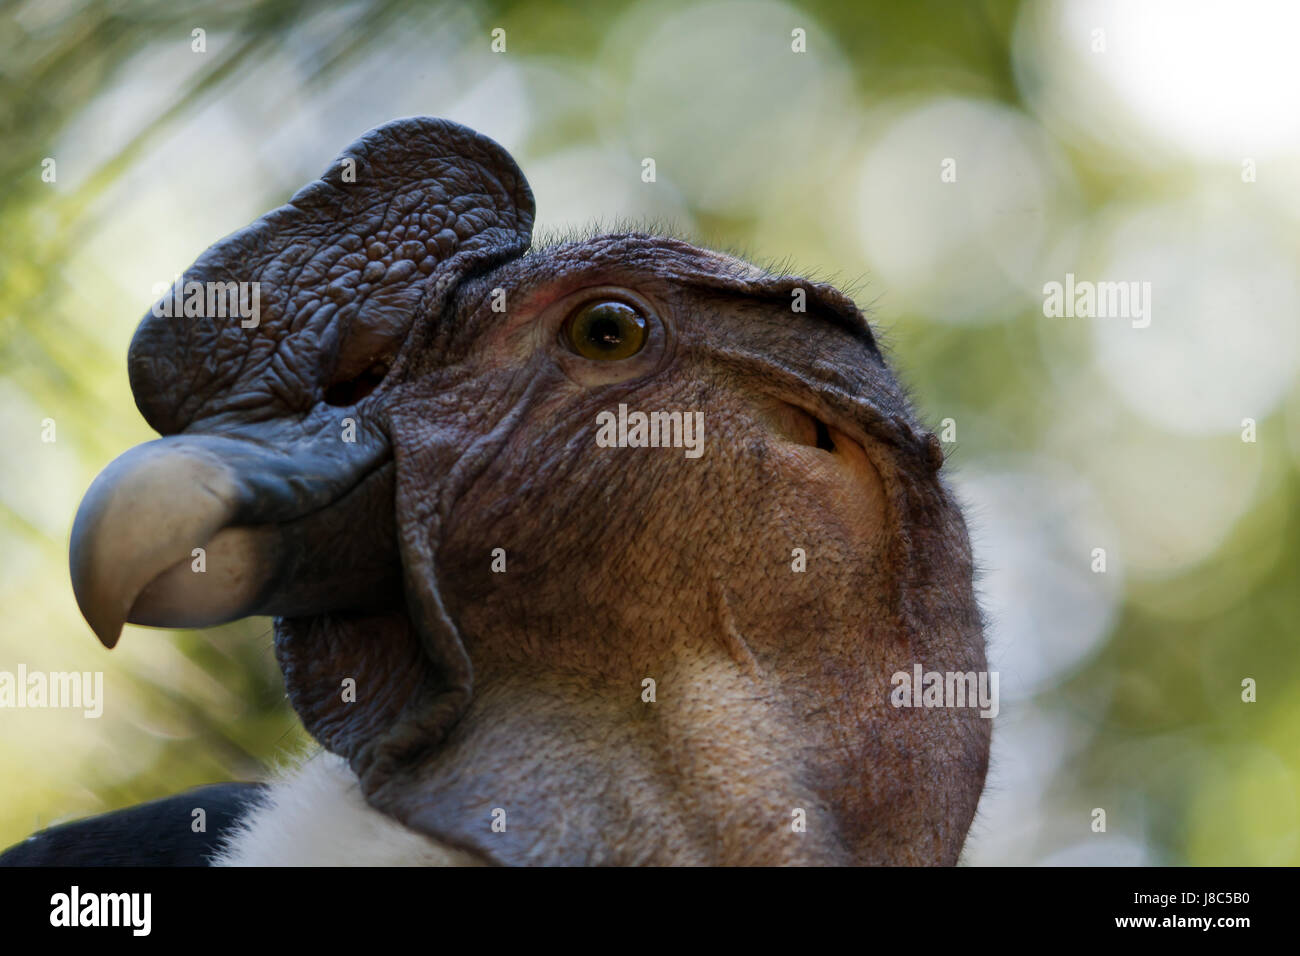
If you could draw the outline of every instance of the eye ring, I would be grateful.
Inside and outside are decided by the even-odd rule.
[[[620,361],[633,357],[643,350],[650,336],[650,321],[640,308],[624,300],[611,297],[602,297],[589,300],[575,308],[565,319],[560,330],[561,343],[570,351],[588,360],[602,362]]]

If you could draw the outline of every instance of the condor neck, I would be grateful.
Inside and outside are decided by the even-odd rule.
[[[409,804],[397,810],[404,823],[445,843],[508,865],[733,865],[842,864],[851,862],[828,807],[790,756],[800,749],[774,708],[754,706],[764,690],[749,676],[737,673],[732,681],[669,673],[652,688],[632,685],[622,694],[559,674],[493,680],[479,685],[473,704],[439,752],[420,768]]]

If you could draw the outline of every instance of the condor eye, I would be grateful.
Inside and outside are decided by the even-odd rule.
[[[642,349],[647,339],[647,321],[645,316],[633,306],[619,300],[598,300],[583,305],[570,314],[564,323],[561,333],[562,339],[568,348],[584,358],[600,361],[616,361],[631,357]]]

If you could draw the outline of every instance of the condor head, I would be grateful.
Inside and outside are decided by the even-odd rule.
[[[183,276],[178,294],[257,283],[258,321],[196,308],[150,310],[130,346],[130,380],[141,412],[163,437],[123,454],[88,491],[73,528],[70,568],[78,601],[94,632],[111,648],[125,623],[196,628],[250,615],[276,616],[276,647],[291,702],[313,737],[349,762],[370,805],[427,836],[496,863],[954,863],[975,809],[988,759],[989,728],[974,710],[893,708],[890,675],[913,668],[968,672],[986,666],[965,526],[941,479],[939,443],[917,423],[861,312],[835,289],[652,234],[603,235],[530,250],[534,201],[519,168],[497,143],[450,122],[417,117],[372,130],[284,206],[210,248]],[[666,441],[597,441],[598,420],[622,407],[670,423],[674,412],[704,425],[697,457]]]

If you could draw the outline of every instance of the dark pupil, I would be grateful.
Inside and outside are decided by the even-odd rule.
[[[622,346],[624,335],[623,325],[610,308],[600,308],[593,311],[587,326],[587,340],[601,350],[612,351]]]

